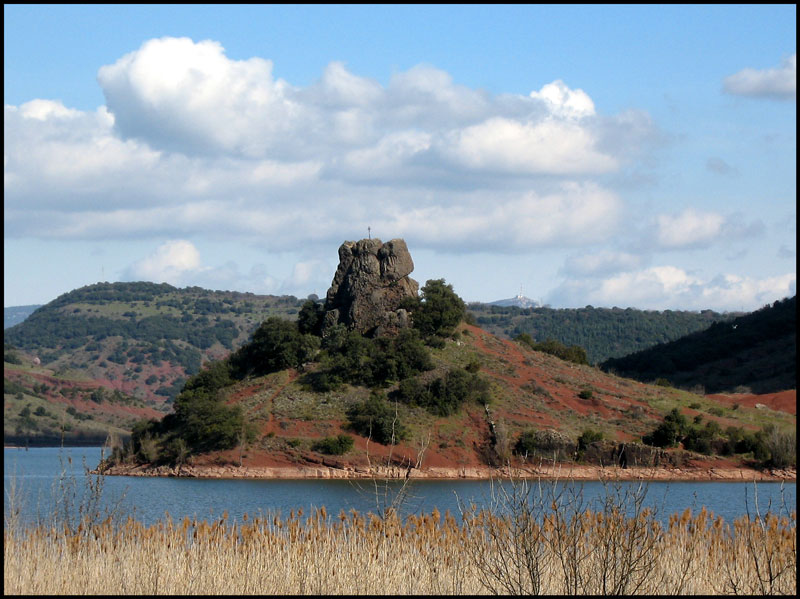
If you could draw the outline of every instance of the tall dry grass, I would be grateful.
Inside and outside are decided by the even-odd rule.
[[[259,516],[239,522],[165,519],[149,528],[131,518],[116,525],[112,520],[69,527],[7,528],[4,532],[4,593],[14,594],[564,594],[796,594],[796,513],[786,516],[742,517],[730,525],[704,510],[694,515],[688,510],[662,526],[646,508],[631,517],[618,511],[587,511],[579,514],[555,511],[536,522],[484,510],[465,514],[463,518],[434,513],[401,519],[392,511],[382,518],[350,512],[333,517],[322,508],[305,517],[300,511],[287,517]]]
[[[400,518],[394,501],[381,503],[380,486],[375,487],[376,505],[383,516],[341,512],[333,517],[323,507],[310,514],[260,515],[232,523],[226,515],[218,521],[173,520],[168,516],[149,527],[131,517],[124,519],[119,503],[103,508],[103,475],[91,475],[85,465],[86,483],[82,493],[62,462],[52,517],[33,526],[22,526],[14,479],[9,489],[9,504],[4,521],[4,594],[569,594],[796,594],[796,511],[783,503],[776,512],[760,513],[757,503],[749,514],[729,524],[705,510],[672,515],[665,525],[645,503],[647,484],[636,486],[605,482],[605,497],[598,502],[586,502],[580,486],[545,484],[519,479],[494,486],[491,500],[486,508],[462,505],[459,517],[434,512]]]

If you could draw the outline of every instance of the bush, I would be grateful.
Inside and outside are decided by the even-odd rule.
[[[530,458],[537,458],[549,460],[555,459],[561,461],[574,458],[575,448],[574,442],[564,435],[553,430],[527,430],[520,435],[514,447],[514,453]]]
[[[567,346],[555,340],[550,338],[543,342],[535,343],[529,334],[523,333],[514,338],[515,341],[523,343],[534,350],[550,354],[567,361],[579,364],[588,364],[587,354],[584,348],[577,345]]]
[[[578,448],[579,452],[585,451],[586,448],[592,443],[599,441],[603,439],[603,434],[601,431],[597,431],[590,429],[585,429],[582,433],[578,439]]]
[[[593,393],[591,389],[585,388],[586,389],[582,389],[578,394],[578,397],[582,399],[590,399],[593,397]]]
[[[664,422],[653,431],[642,438],[643,442],[648,445],[659,447],[673,447],[683,440],[689,429],[689,425],[685,417],[681,414],[677,408],[673,408],[665,417]]]
[[[388,445],[406,438],[408,434],[407,430],[399,420],[395,410],[388,404],[380,393],[372,392],[369,398],[351,407],[348,411],[348,419],[353,430],[358,434],[371,439],[383,445]]]
[[[341,434],[335,437],[327,437],[317,442],[312,445],[312,450],[329,455],[343,455],[352,449],[354,445],[354,441],[352,437],[344,434]]]
[[[483,404],[488,403],[488,383],[477,374],[470,373],[463,369],[452,369],[442,378],[437,378],[425,385],[415,378],[407,379],[401,382],[393,397],[409,405],[415,405],[423,407],[433,414],[440,416],[448,416],[458,411],[463,403],[470,401]]]

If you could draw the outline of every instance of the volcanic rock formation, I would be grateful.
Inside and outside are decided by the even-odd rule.
[[[417,298],[419,284],[408,276],[414,269],[413,263],[404,239],[394,239],[384,244],[378,239],[363,239],[357,242],[346,241],[339,247],[339,264],[326,297],[322,326],[323,334],[326,329],[337,324],[342,324],[365,335],[378,336],[393,334],[410,324],[409,314],[399,306],[406,297]]]

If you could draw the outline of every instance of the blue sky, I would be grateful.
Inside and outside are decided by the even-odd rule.
[[[489,301],[523,294],[553,307],[614,306],[646,309],[751,310],[796,293],[796,6],[453,6],[266,6],[4,5],[4,306],[45,303],[72,289],[99,281],[142,280],[271,294],[324,295],[335,272],[339,244],[367,236],[407,239],[418,281],[444,277],[466,301]]]

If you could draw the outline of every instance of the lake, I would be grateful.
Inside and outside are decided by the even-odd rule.
[[[340,510],[378,513],[389,504],[401,485],[399,481],[339,480],[243,480],[131,477],[103,477],[102,505],[108,508],[118,505],[121,512],[149,525],[159,521],[167,512],[175,520],[188,516],[211,520],[218,519],[227,511],[230,520],[242,521],[244,513],[250,516],[279,512],[284,516],[301,508],[307,514],[314,508],[325,507],[329,514],[336,515]],[[14,497],[25,523],[47,520],[53,512],[57,497],[74,497],[73,504],[79,504],[86,485],[84,465],[92,469],[100,462],[101,448],[4,448],[4,514],[8,514],[10,498]],[[645,504],[655,509],[664,523],[671,514],[682,512],[688,507],[697,512],[702,506],[729,521],[755,511],[756,501],[760,512],[796,510],[796,483],[750,482],[656,482],[647,482]],[[418,480],[407,486],[408,495],[401,505],[401,514],[428,513],[434,509],[458,515],[460,504],[473,502],[479,507],[489,506],[493,490],[492,481]],[[607,494],[601,482],[571,483],[569,490],[581,494],[591,507]],[[636,489],[640,483],[626,482],[612,488],[622,493]],[[546,493],[556,485],[569,484],[543,481],[542,486]]]

